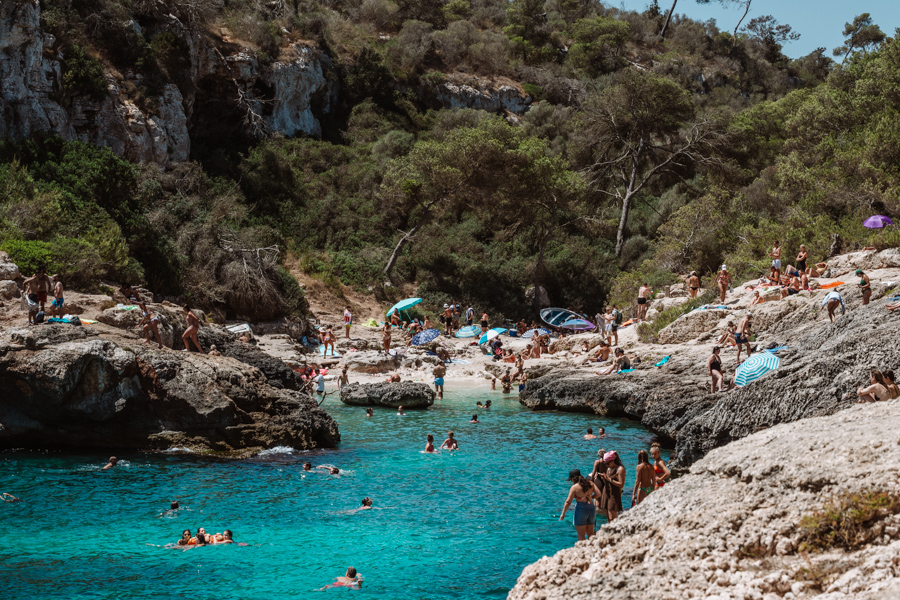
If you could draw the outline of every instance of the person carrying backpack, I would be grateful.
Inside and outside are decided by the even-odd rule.
[[[613,317],[609,330],[610,346],[618,346],[618,334],[617,332],[619,327],[623,321],[623,317],[621,311],[618,311],[615,304],[612,304],[611,313]]]

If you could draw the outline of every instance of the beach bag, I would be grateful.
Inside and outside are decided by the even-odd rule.
[[[46,317],[46,315],[44,311],[38,311],[35,315],[33,319],[34,323],[43,323]]]

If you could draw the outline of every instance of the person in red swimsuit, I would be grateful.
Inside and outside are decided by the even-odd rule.
[[[657,489],[664,486],[664,480],[670,477],[671,474],[665,463],[661,458],[661,452],[659,444],[655,443],[651,446],[650,454],[654,462],[655,481],[655,485]]]

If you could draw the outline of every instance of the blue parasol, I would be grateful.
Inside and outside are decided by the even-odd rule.
[[[735,377],[735,385],[744,386],[758,379],[770,371],[778,368],[780,364],[780,359],[775,355],[768,353],[759,353],[747,358],[741,365],[737,367]]]
[[[528,339],[532,338],[536,335],[547,335],[551,332],[549,330],[541,328],[531,329],[525,332],[521,337]]]
[[[488,331],[482,335],[479,341],[479,345],[486,343],[488,341],[497,337],[503,333],[507,332],[507,329],[497,327],[499,328],[494,328]]]
[[[413,336],[411,343],[416,346],[424,344],[429,342],[435,339],[440,335],[440,331],[436,329],[427,329]]]
[[[387,312],[387,317],[390,317],[394,311],[400,312],[408,309],[422,302],[422,298],[408,298],[401,301],[392,306]]]
[[[464,327],[459,330],[455,334],[457,338],[464,338],[477,337],[481,332],[481,327],[474,325]]]
[[[574,318],[566,321],[559,325],[559,327],[564,328],[576,330],[587,330],[594,329],[596,326],[592,323],[583,319],[578,318]]]

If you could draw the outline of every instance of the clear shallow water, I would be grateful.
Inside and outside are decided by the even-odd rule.
[[[268,453],[250,460],[226,461],[189,455],[118,453],[126,462],[112,471],[100,472],[107,455],[24,452],[0,452],[0,490],[22,497],[24,502],[0,504],[0,581],[8,598],[235,598],[268,600],[352,593],[393,600],[437,598],[504,598],[524,566],[576,542],[571,508],[565,523],[556,522],[568,489],[566,477],[572,467],[589,474],[598,448],[618,449],[629,471],[623,501],[629,502],[637,450],[650,446],[651,434],[633,422],[578,414],[529,412],[520,406],[516,396],[486,390],[449,390],[434,408],[399,417],[390,409],[376,409],[374,418],[366,419],[362,408],[347,407],[330,397],[325,406],[339,423],[343,439],[338,449],[305,453]],[[162,548],[187,528],[194,533],[200,525],[210,532],[233,529],[236,540],[250,546],[215,546],[182,551]],[[352,564],[366,579],[359,593],[341,589],[313,592],[343,573]],[[449,429],[455,430],[462,451],[423,455],[426,433],[433,433],[438,447]],[[303,461],[335,465],[342,469],[341,477],[302,472]],[[476,400],[493,399],[492,409],[477,411],[482,424],[469,424]],[[606,427],[607,439],[586,441],[581,438],[587,427]],[[373,497],[377,509],[350,514],[365,496]],[[160,516],[175,497],[183,507],[174,515]]]

